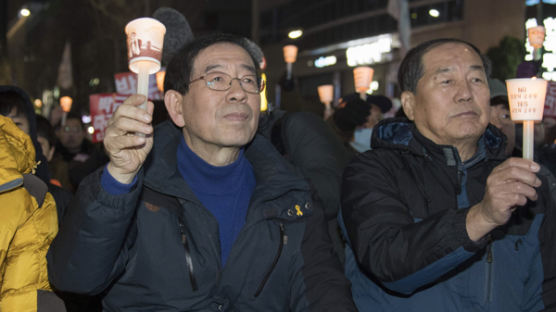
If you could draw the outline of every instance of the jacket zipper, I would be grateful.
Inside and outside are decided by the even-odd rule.
[[[187,236],[185,233],[185,227],[182,221],[180,219],[179,223],[179,227],[181,238],[181,242],[184,247],[186,264],[188,271],[191,286],[193,291],[197,291],[198,289],[195,276],[194,277],[194,272],[192,258],[190,252],[188,243]]]
[[[279,223],[280,235],[280,242],[279,244],[277,253],[270,268],[269,269],[266,273],[257,290],[254,296],[258,297],[262,291],[272,272],[277,264],[278,261],[281,255],[282,251],[284,245],[287,244],[287,235],[285,235],[285,232],[283,223]]]
[[[492,242],[492,238],[490,234],[489,234],[488,238],[487,253],[486,257],[487,269],[486,290],[486,301],[487,303],[491,302],[492,278],[492,265],[493,261]]]

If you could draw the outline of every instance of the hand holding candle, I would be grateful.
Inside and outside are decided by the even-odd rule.
[[[166,29],[164,25],[155,19],[151,18],[139,18],[133,20],[126,25],[125,32],[127,36],[127,40],[129,67],[131,71],[138,74],[137,89],[137,93],[143,95],[148,98],[148,81],[149,75],[158,72],[161,66],[162,49],[164,36]],[[146,102],[141,105],[141,108],[146,109]]]
[[[511,119],[514,121],[523,121],[523,158],[533,160],[534,140],[534,121],[542,121],[547,85],[547,81],[533,77],[533,78],[510,79],[506,81],[508,92],[508,98],[510,106]]]

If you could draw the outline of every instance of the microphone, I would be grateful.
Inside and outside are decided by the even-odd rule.
[[[166,28],[166,32],[164,38],[162,58],[161,62],[162,66],[166,66],[170,61],[177,51],[185,45],[193,40],[194,38],[191,28],[186,18],[178,11],[172,8],[166,7],[160,7],[153,13],[153,17],[161,22]]]

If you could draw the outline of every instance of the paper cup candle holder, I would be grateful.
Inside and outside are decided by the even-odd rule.
[[[534,122],[542,120],[547,86],[547,81],[542,79],[534,78],[519,78],[506,80],[511,117],[514,122],[523,122],[523,158],[533,160],[534,136]]]
[[[331,116],[333,111],[331,105],[333,101],[333,86],[332,84],[328,84],[326,85],[322,85],[318,86],[318,93],[320,101],[325,105],[324,118],[325,119],[326,119]]]
[[[135,19],[128,23],[125,28],[125,32],[127,36],[127,41],[129,68],[131,71],[138,74],[137,87],[137,93],[148,97],[148,89],[149,75],[158,72],[161,66],[162,51],[164,36],[166,29],[164,25],[157,20],[152,18],[143,17]],[[141,107],[146,109],[146,101]]]
[[[357,67],[353,69],[354,79],[354,83],[356,92],[360,94],[361,99],[366,100],[366,93],[369,89],[372,81],[374,70],[370,67],[364,66],[360,66],[362,67]]]
[[[298,51],[298,47],[294,45],[287,45],[283,47],[283,51],[284,59],[287,65],[287,79],[291,79],[292,73],[292,69],[293,63],[295,63]]]

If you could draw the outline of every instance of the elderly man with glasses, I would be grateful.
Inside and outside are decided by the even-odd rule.
[[[256,134],[260,107],[260,92],[264,87],[253,54],[244,38],[220,34],[197,39],[180,50],[167,67],[164,101],[173,124],[168,121],[153,129],[150,123],[154,106],[149,101],[147,112],[138,107],[146,99],[139,95],[130,96],[116,111],[107,128],[104,144],[110,156],[109,165],[85,179],[77,193],[76,206],[62,223],[62,227],[48,254],[50,280],[57,289],[78,293],[103,295],[103,309],[112,311],[355,311],[348,284],[333,253],[320,206],[312,199],[310,185],[294,172],[266,139]]]

